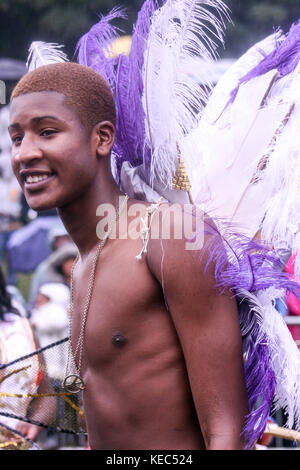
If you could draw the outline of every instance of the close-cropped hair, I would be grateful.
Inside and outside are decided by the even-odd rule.
[[[116,112],[114,98],[109,86],[103,77],[92,69],[88,67],[72,62],[63,62],[42,66],[30,72],[23,76],[14,89],[11,96],[11,101],[18,96],[35,92],[43,92],[45,91],[62,93],[65,98],[65,102],[76,114],[89,134],[96,124],[105,121],[110,121],[115,127],[116,123]]]

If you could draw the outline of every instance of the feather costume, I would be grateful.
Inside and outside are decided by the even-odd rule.
[[[199,7],[199,2],[189,2],[190,11],[187,15],[187,2],[168,2],[153,15],[145,58],[143,101],[146,119],[146,148],[150,147],[152,153],[150,186],[155,190],[154,196],[163,195],[167,201],[188,202],[182,192],[172,189],[172,183],[178,163],[178,143],[188,179],[191,184],[192,199],[199,203],[206,203],[205,208],[209,214],[214,216],[228,247],[223,265],[221,243],[215,243],[216,284],[234,291],[240,306],[241,333],[243,337],[245,370],[250,412],[245,430],[245,436],[250,446],[262,435],[272,404],[277,408],[284,408],[289,416],[288,425],[299,425],[300,395],[299,391],[300,367],[299,353],[287,328],[275,308],[275,299],[284,296],[285,288],[294,289],[280,273],[281,267],[277,263],[278,280],[274,272],[275,259],[266,261],[261,248],[254,249],[251,239],[258,230],[249,232],[242,222],[252,214],[252,219],[258,222],[263,219],[265,206],[258,201],[267,201],[261,186],[255,197],[255,205],[249,212],[249,204],[239,207],[240,199],[258,166],[266,146],[277,144],[275,137],[292,112],[290,103],[277,104],[282,96],[279,91],[276,104],[257,119],[258,110],[266,98],[276,78],[276,71],[267,70],[267,75],[253,84],[250,90],[243,90],[244,94],[230,115],[233,121],[231,126],[215,122],[227,103],[228,93],[232,93],[232,74],[238,79],[254,67],[284,41],[283,33],[278,32],[257,45],[244,57],[239,60],[222,80],[206,106],[205,89],[203,96],[197,88],[197,84],[181,73],[181,47],[185,40],[177,40],[182,32],[178,26],[178,21],[184,32],[188,29],[188,18],[193,18],[193,29],[200,31],[204,16],[198,12],[196,21],[194,7]],[[214,46],[205,51],[202,43],[195,48],[188,49],[185,59],[197,61],[197,55],[206,60],[211,60],[214,53]],[[135,188],[139,179],[147,174],[137,169],[131,169]],[[210,134],[204,131],[211,108],[219,111],[208,121],[213,128]],[[213,22],[218,39],[222,40],[222,21]],[[214,134],[216,126],[227,136],[225,141]],[[260,138],[254,139],[255,131],[251,127],[257,120],[256,129],[261,127]],[[154,193],[147,193],[141,183],[140,195],[145,190],[144,198],[150,200]],[[232,166],[231,180],[226,179],[226,170]],[[218,12],[226,13],[222,4],[218,2]],[[229,211],[219,211],[220,203]],[[193,97],[199,100],[196,107]],[[270,269],[267,276],[266,262]],[[215,193],[211,192],[211,180]],[[240,216],[234,213],[238,207]],[[224,269],[229,258],[229,267]],[[281,380],[285,375],[290,380]],[[206,2],[200,2],[203,9]],[[247,281],[251,272],[251,282]],[[256,257],[255,252],[263,255]],[[224,163],[220,164],[220,155]],[[259,161],[254,157],[259,154]],[[205,152],[210,152],[206,158]]]
[[[134,109],[138,118],[128,122],[142,122],[135,131],[135,127],[121,125],[118,129],[117,142],[115,149],[121,187],[132,197],[155,203],[162,196],[166,201],[188,203],[191,199],[199,203],[206,203],[205,208],[215,219],[223,235],[222,243],[216,233],[212,259],[217,283],[220,288],[230,288],[234,293],[240,306],[241,331],[243,339],[245,372],[250,412],[244,432],[249,446],[262,436],[272,404],[287,411],[290,426],[294,421],[299,426],[300,395],[299,390],[300,359],[298,351],[286,326],[275,308],[275,299],[284,296],[285,289],[297,290],[297,286],[289,283],[273,255],[266,256],[266,250],[250,240],[258,230],[250,232],[242,221],[252,213],[251,224],[258,223],[265,213],[265,205],[257,203],[257,193],[253,196],[256,207],[249,212],[251,206],[239,203],[258,167],[265,147],[278,143],[274,136],[289,117],[291,110],[290,103],[278,106],[281,92],[275,105],[260,116],[258,112],[275,82],[277,73],[268,66],[266,74],[256,79],[248,91],[237,82],[285,40],[280,32],[267,38],[239,60],[225,76],[209,100],[210,86],[202,87],[199,79],[186,71],[197,67],[199,59],[209,61],[214,60],[216,45],[213,38],[222,43],[224,18],[228,17],[226,7],[220,1],[197,1],[167,0],[159,10],[148,0],[139,16],[143,18],[143,42],[138,60],[120,57],[118,70],[116,100],[120,117]],[[233,105],[226,105],[232,94],[234,80],[240,85]],[[185,182],[180,192],[174,183],[179,170],[178,181],[184,174]],[[149,12],[149,3],[153,13],[151,21],[144,21],[144,14]],[[252,139],[256,129],[261,128],[260,138]],[[142,79],[134,64],[142,64]],[[224,120],[229,113],[233,123],[229,126]],[[231,178],[224,184],[228,167]],[[213,16],[209,7],[214,7],[217,14]],[[140,30],[139,22],[135,32]]]
[[[146,0],[140,12],[133,36],[130,57],[122,55],[114,60],[105,52],[119,32],[109,24],[112,19],[125,15],[119,10],[113,10],[79,40],[77,48],[79,62],[94,68],[106,78],[115,94],[118,114],[117,133],[114,155],[117,183],[132,197],[152,202],[162,199],[172,202],[205,204],[205,209],[214,219],[220,231],[208,226],[212,241],[210,263],[214,262],[216,284],[219,289],[230,289],[237,299],[239,306],[249,413],[244,434],[250,448],[264,432],[272,404],[287,411],[289,425],[300,426],[300,355],[286,326],[275,307],[275,299],[284,296],[286,289],[298,296],[298,286],[287,278],[273,253],[252,239],[263,223],[263,235],[270,240],[297,245],[298,213],[296,189],[298,181],[297,138],[295,130],[298,94],[296,84],[299,56],[294,31],[288,41],[280,31],[255,46],[226,73],[210,97],[211,88],[207,79],[204,84],[191,70],[197,70],[200,61],[212,61],[216,56],[216,44],[223,41],[224,20],[228,19],[228,11],[222,0]],[[282,202],[288,194],[290,203],[285,211]],[[283,217],[278,221],[278,209]],[[288,229],[289,221],[296,224]]]

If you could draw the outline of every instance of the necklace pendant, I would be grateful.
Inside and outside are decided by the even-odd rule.
[[[64,388],[67,393],[75,394],[79,393],[84,390],[85,386],[84,385],[83,379],[78,375],[73,374],[68,376],[64,379],[64,380],[63,384]]]

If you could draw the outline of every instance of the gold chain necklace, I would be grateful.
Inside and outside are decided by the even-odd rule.
[[[74,394],[78,393],[84,389],[84,382],[81,376],[82,357],[86,324],[94,285],[97,263],[102,250],[114,227],[128,201],[129,197],[126,195],[123,202],[109,228],[104,238],[98,243],[96,252],[93,258],[92,267],[89,280],[87,294],[83,314],[82,322],[78,342],[73,356],[71,342],[72,320],[74,309],[74,295],[73,276],[74,270],[79,259],[78,255],[72,267],[70,286],[70,301],[69,324],[69,334],[68,355],[65,376],[63,383],[64,388],[66,392]],[[68,375],[68,371],[71,357],[72,359],[73,366],[75,373]],[[78,353],[79,354],[78,367],[76,365],[75,359]]]

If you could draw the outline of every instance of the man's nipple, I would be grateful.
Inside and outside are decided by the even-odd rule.
[[[125,346],[125,345],[127,342],[127,340],[125,336],[120,333],[119,333],[112,335],[112,343],[114,346],[121,347]]]

